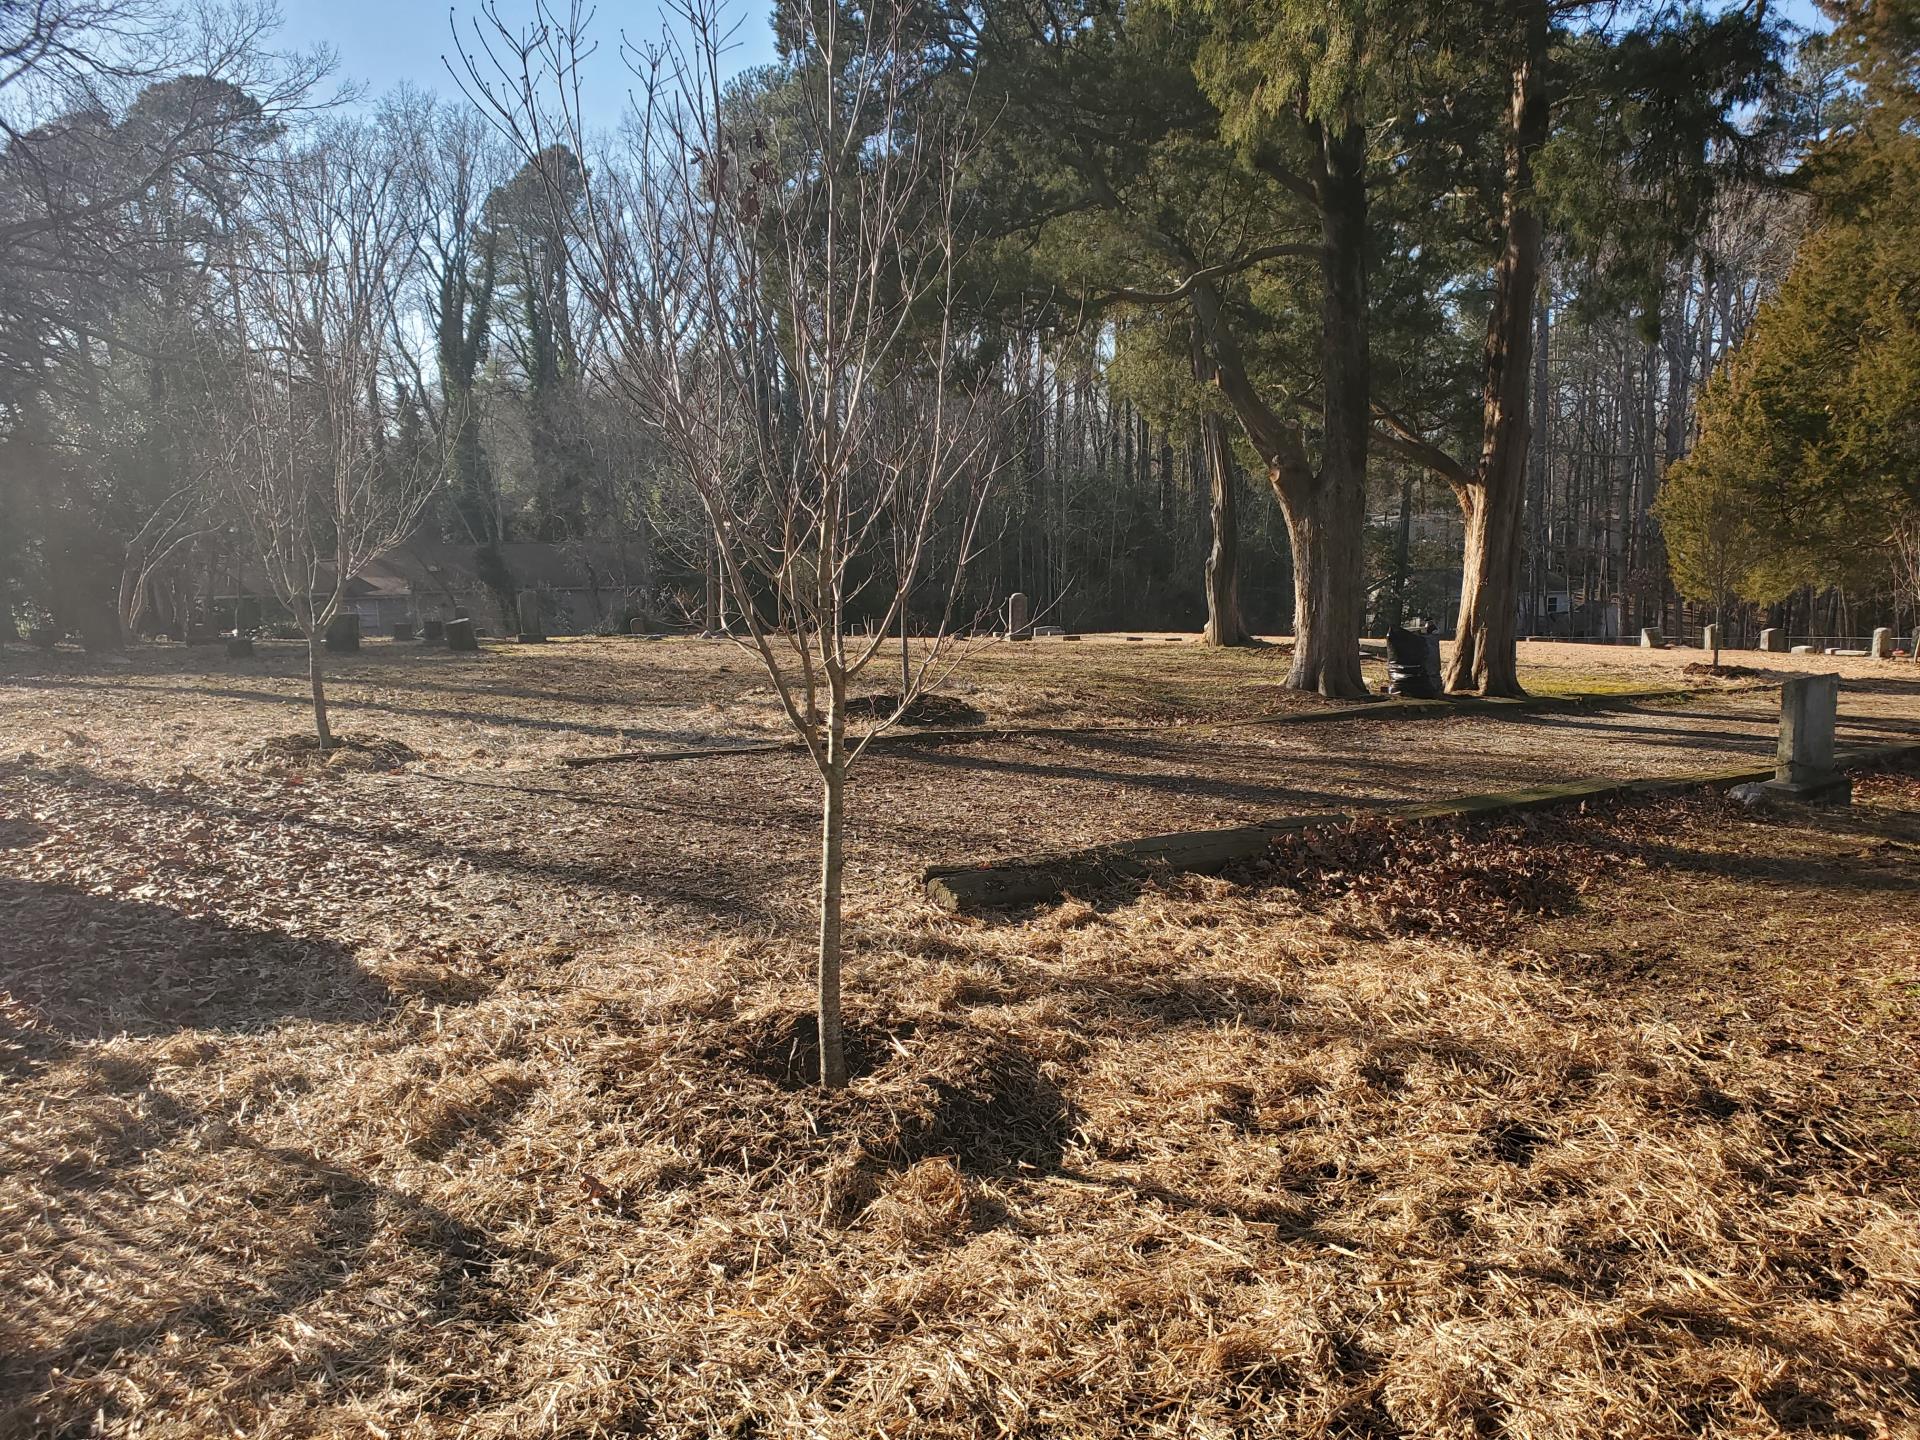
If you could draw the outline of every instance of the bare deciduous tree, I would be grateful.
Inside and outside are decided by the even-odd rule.
[[[962,386],[956,374],[957,177],[966,142],[959,122],[916,104],[904,8],[875,7],[856,34],[836,6],[794,17],[780,113],[745,112],[720,79],[724,21],[713,0],[684,0],[676,35],[633,60],[642,99],[622,156],[608,158],[582,200],[564,196],[580,283],[607,322],[609,351],[600,376],[655,433],[699,498],[740,629],[739,642],[757,656],[823,784],[817,958],[820,1081],[834,1087],[848,1081],[840,1003],[848,772],[867,744],[949,669],[958,653],[955,609],[997,452],[998,386]],[[534,30],[516,33],[494,16],[467,68],[474,89],[528,158],[586,149],[574,79],[585,51],[578,5],[560,16],[542,6]],[[850,687],[878,657],[917,601],[919,632],[904,649],[901,692],[890,712],[860,726],[850,714]]]
[[[322,748],[333,745],[323,678],[323,636],[366,566],[410,537],[441,473],[435,450],[403,447],[392,424],[411,369],[399,359],[398,298],[410,280],[420,228],[419,190],[404,151],[367,123],[335,123],[305,148],[283,151],[266,171],[243,229],[237,232],[227,260],[239,347],[233,361],[229,439],[217,477],[276,597],[289,609],[307,641],[315,728]]]

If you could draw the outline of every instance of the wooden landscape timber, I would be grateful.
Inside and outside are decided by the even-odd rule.
[[[1059,855],[1009,859],[977,865],[935,865],[922,872],[926,894],[939,907],[950,912],[1005,909],[1055,900],[1072,893],[1100,889],[1158,874],[1216,873],[1231,864],[1260,858],[1283,836],[1347,823],[1363,817],[1383,817],[1405,823],[1516,813],[1616,797],[1643,797],[1701,788],[1724,789],[1774,778],[1775,765],[1759,764],[1632,780],[1601,778],[1375,809],[1371,808],[1296,816],[1251,825],[1159,835]],[[1842,769],[1857,769],[1920,756],[1920,742],[1842,748],[1835,756]]]

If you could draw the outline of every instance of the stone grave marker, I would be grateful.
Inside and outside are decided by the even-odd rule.
[[[1014,592],[1009,598],[1007,604],[1007,639],[1017,641],[1024,641],[1033,638],[1030,623],[1030,598],[1023,592]]]
[[[520,643],[544,643],[547,639],[543,624],[541,601],[538,591],[522,590],[519,594],[518,602],[519,630],[517,638]]]
[[[1720,626],[1715,623],[1710,623],[1703,628],[1702,649],[1711,652],[1719,651],[1722,647]]]
[[[1656,627],[1648,627],[1641,630],[1640,642],[1641,648],[1660,649],[1667,649],[1667,642],[1661,630]]]
[[[414,637],[414,625],[410,622],[402,621],[393,623],[392,630],[392,638],[397,643],[404,643],[412,641]]]
[[[459,618],[447,622],[445,626],[445,638],[447,649],[456,652],[474,652],[478,650],[478,641],[472,621],[467,618]]]
[[[1784,629],[1769,627],[1761,630],[1759,638],[1759,649],[1764,652],[1785,653],[1788,647],[1787,635]]]
[[[227,657],[231,659],[250,658],[255,654],[253,637],[249,634],[241,633],[230,637],[226,641],[225,649]]]
[[[327,626],[324,635],[324,647],[331,652],[342,653],[359,651],[361,638],[360,618],[357,612],[345,611],[336,614]]]
[[[1893,633],[1890,627],[1878,627],[1873,632],[1870,645],[1871,658],[1882,659],[1892,658],[1893,648]]]
[[[421,643],[429,645],[439,645],[445,642],[446,621],[436,618],[423,620],[421,628]]]
[[[1835,733],[1839,679],[1837,674],[1798,676],[1783,683],[1775,779],[1760,788],[1775,798],[1848,804],[1851,794],[1850,780],[1837,767],[1835,756]]]

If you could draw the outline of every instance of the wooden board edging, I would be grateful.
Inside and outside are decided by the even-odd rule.
[[[1215,873],[1233,863],[1260,858],[1278,837],[1374,816],[1407,823],[1514,813],[1618,796],[1651,796],[1705,788],[1725,789],[1774,777],[1774,765],[1744,766],[1640,779],[1595,779],[1388,807],[1304,815],[1233,827],[1159,835],[1063,854],[969,865],[929,866],[922,874],[927,897],[947,912],[1008,908],[1054,900],[1074,891],[1094,890],[1160,873]],[[1920,755],[1920,742],[1842,748],[1835,757],[1847,769]]]

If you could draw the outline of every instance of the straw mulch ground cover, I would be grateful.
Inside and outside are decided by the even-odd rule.
[[[1920,1246],[1915,1078],[1920,1032],[1920,780],[1895,773],[1863,780],[1852,812],[1748,813],[1717,797],[1470,827],[1354,826],[1261,868],[988,920],[952,919],[887,890],[858,898],[850,1000],[858,1080],[833,1097],[809,1088],[804,945],[771,920],[605,932],[569,908],[551,878],[314,826],[336,784],[242,767],[211,806],[193,773],[133,788],[53,755],[7,763],[0,842],[0,1434],[188,1436],[1883,1436],[1920,1434]]]

